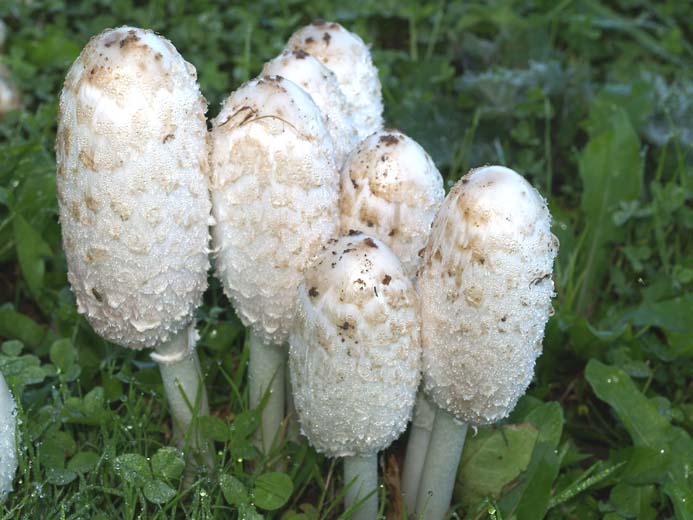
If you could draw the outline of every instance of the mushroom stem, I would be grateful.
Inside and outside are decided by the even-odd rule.
[[[178,444],[183,444],[189,433],[190,445],[193,452],[202,456],[205,462],[210,468],[214,466],[212,454],[205,440],[201,436],[193,424],[193,420],[196,416],[209,415],[209,407],[207,393],[204,384],[198,355],[195,349],[197,334],[193,324],[176,335],[169,341],[157,346],[151,356],[159,365],[161,375],[171,414],[173,418],[174,436]]]
[[[257,409],[264,403],[262,411],[260,427],[255,434],[255,444],[265,455],[269,455],[272,447],[278,443],[281,425],[284,418],[285,400],[285,375],[286,351],[283,346],[263,343],[259,336],[248,328],[250,350],[248,372],[249,394],[250,409]]]
[[[401,489],[408,514],[413,514],[416,508],[417,496],[424,464],[435,419],[435,409],[425,397],[423,391],[419,391],[410,428],[402,476]]]
[[[450,505],[457,470],[464,445],[467,431],[467,424],[458,421],[446,411],[438,408],[435,415],[435,421],[424,465],[416,503],[416,518],[422,518],[426,520],[442,520]]]
[[[343,458],[344,470],[344,482],[345,486],[349,486],[346,492],[345,501],[345,507],[347,510],[365,499],[365,501],[355,510],[350,518],[354,520],[372,520],[377,518],[378,514],[378,500],[377,487],[378,483],[377,464],[377,454],[372,455],[354,456],[347,456]]]

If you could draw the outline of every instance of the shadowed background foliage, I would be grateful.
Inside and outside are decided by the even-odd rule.
[[[308,2],[263,0],[231,5],[212,0],[109,1],[9,0],[0,6],[7,33],[0,61],[21,94],[21,108],[0,119],[0,367],[21,404],[21,461],[14,493],[0,510],[4,518],[171,518],[338,518],[342,513],[339,472],[334,465],[304,445],[283,445],[274,458],[289,458],[287,474],[277,473],[256,453],[248,439],[258,418],[247,407],[243,330],[213,278],[199,316],[200,348],[214,416],[201,419],[203,432],[216,441],[220,464],[217,475],[202,475],[188,491],[181,491],[182,457],[176,449],[164,448],[171,434],[158,371],[147,356],[106,344],[77,313],[68,285],[56,211],[54,146],[57,99],[66,70],[90,36],[106,28],[130,23],[164,34],[195,67],[213,117],[226,94],[261,71],[262,63],[278,53],[293,30],[317,17],[338,21],[370,43],[383,85],[387,124],[407,132],[428,150],[450,185],[471,167],[498,163],[521,171],[549,200],[561,248],[556,267],[557,296],[534,383],[506,424],[480,430],[467,440],[455,502],[459,517],[483,519],[693,518],[692,464],[693,298],[693,210],[691,187],[693,180],[693,5],[675,0],[553,1],[530,0],[478,2],[368,0],[349,7],[318,0]],[[403,445],[402,440],[382,456],[384,506],[388,518],[403,518],[396,487]]]

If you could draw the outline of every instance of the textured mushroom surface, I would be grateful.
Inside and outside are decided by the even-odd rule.
[[[288,41],[286,48],[290,50],[302,50],[317,58],[335,73],[341,89],[347,100],[351,114],[356,125],[359,139],[363,139],[372,133],[382,128],[383,122],[382,118],[383,106],[381,88],[378,72],[372,61],[371,55],[368,47],[359,36],[347,30],[339,24],[318,20],[295,32]]]
[[[420,377],[420,334],[416,294],[398,259],[386,245],[378,240],[356,232],[337,240],[332,240],[311,269],[307,270],[305,280],[299,288],[296,321],[290,337],[290,372],[296,408],[303,432],[316,449],[330,456],[369,455],[385,448],[403,432],[411,416]]]
[[[426,392],[436,404],[464,422],[481,425],[495,422],[507,416],[532,380],[536,357],[540,356],[545,325],[552,313],[551,300],[554,294],[552,270],[559,243],[550,230],[551,219],[545,200],[522,176],[505,167],[491,166],[471,171],[458,182],[447,196],[434,222],[417,283],[422,312],[423,373]]]
[[[318,60],[302,50],[285,50],[277,57],[265,64],[261,75],[268,76],[277,75],[285,78],[300,86],[309,94],[321,112],[325,125],[333,140],[337,166],[341,166],[350,152],[358,143],[358,136],[354,121],[349,114],[349,110],[346,99],[333,72]]]
[[[207,284],[210,200],[208,193],[205,103],[197,85],[195,68],[182,58],[168,40],[143,29],[123,27],[110,29],[92,38],[68,71],[60,101],[56,147],[58,195],[64,247],[69,268],[68,275],[80,310],[99,334],[113,342],[132,348],[150,347],[166,341],[190,323]]]
[[[0,503],[3,502],[7,495],[12,489],[12,484],[18,464],[16,446],[16,429],[15,425],[16,415],[16,405],[2,374],[0,372]]]
[[[338,224],[338,173],[335,165],[332,141],[323,123],[319,110],[308,94],[288,79],[275,76],[252,80],[230,95],[213,124],[211,157],[213,213],[217,223],[212,232],[214,245],[218,252],[217,270],[224,287],[244,325],[251,326],[264,343],[282,344],[286,339],[294,316],[297,288],[303,277],[303,271],[312,262],[324,243],[336,233]]]
[[[420,253],[426,244],[434,217],[445,195],[442,178],[430,157],[417,142],[397,130],[382,130],[373,134],[361,142],[350,156],[341,173],[340,211],[341,215],[341,232],[346,233],[352,229],[365,232],[385,242],[399,258],[408,276],[414,277],[422,259]]]

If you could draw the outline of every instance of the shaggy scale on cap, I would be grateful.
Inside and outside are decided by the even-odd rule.
[[[289,80],[279,77],[266,77],[248,82],[230,95],[213,124],[211,157],[213,213],[217,223],[212,232],[215,247],[218,251],[218,275],[242,322],[251,327],[264,343],[280,344],[286,341],[294,314],[297,288],[303,277],[303,271],[314,259],[323,244],[336,233],[338,220],[338,180],[332,141],[323,123],[319,110],[308,94]]]
[[[359,36],[347,30],[339,24],[318,20],[295,32],[288,41],[286,48],[290,50],[302,50],[318,59],[334,72],[349,105],[350,112],[356,125],[360,140],[383,127],[382,113],[383,107],[380,81],[368,47]]]
[[[68,264],[68,275],[79,309],[98,333],[114,343],[137,349],[161,344],[190,324],[207,284],[210,200],[208,195],[205,101],[197,87],[195,67],[185,61],[169,41],[148,30],[123,27],[105,31],[90,40],[67,74],[60,101],[56,147],[58,195],[64,247]]]
[[[358,144],[358,134],[353,120],[349,114],[349,110],[346,99],[340,88],[336,77],[332,71],[315,58],[302,50],[286,51],[264,65],[262,75],[267,76],[275,75],[283,77],[297,84],[309,94],[321,112],[325,125],[333,140],[337,165],[341,166],[350,152]]]
[[[552,270],[559,243],[550,230],[551,219],[545,200],[525,179],[512,170],[497,165],[471,171],[455,185],[445,200],[434,222],[417,285],[422,311],[422,336],[425,391],[436,404],[463,422],[480,425],[493,423],[507,416],[531,381],[536,358],[541,354],[544,328],[552,312],[551,299],[554,294]]]
[[[417,142],[396,130],[382,130],[373,134],[360,143],[350,156],[341,173],[340,213],[342,234],[352,229],[366,232],[385,242],[399,258],[408,276],[413,279],[422,260],[420,253],[426,244],[434,217],[445,195],[442,178],[430,157]]]
[[[0,504],[4,501],[8,493],[12,491],[12,482],[14,478],[18,463],[17,459],[15,421],[16,421],[16,407],[14,399],[6,383],[2,373],[0,373]]]
[[[409,279],[405,274],[397,257],[379,240],[355,232],[338,240],[332,240],[311,269],[307,270],[305,280],[299,289],[297,314],[290,340],[290,371],[296,407],[303,432],[317,450],[330,456],[369,455],[385,448],[403,432],[410,418],[420,377],[420,341],[417,297]]]

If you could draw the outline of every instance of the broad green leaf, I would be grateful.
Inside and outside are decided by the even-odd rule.
[[[671,348],[667,358],[672,359],[683,356],[693,356],[693,343],[690,339],[693,335],[693,322],[690,318],[690,311],[693,307],[693,293],[689,292],[673,298],[655,302],[645,301],[635,310],[627,313],[622,319],[640,327],[658,327],[665,335]]]
[[[175,448],[171,447],[162,447],[153,456],[151,460],[152,469],[154,476],[163,480],[168,481],[174,480],[181,476],[185,468],[185,461],[181,452]]]
[[[637,389],[629,376],[619,368],[606,365],[596,360],[591,360],[588,364],[586,370],[586,377],[597,397],[609,404],[630,435],[635,445],[653,448],[661,447],[666,444],[666,437],[670,426],[667,420],[658,413],[655,405]]]
[[[139,454],[132,453],[118,456],[115,460],[114,464],[114,468],[116,472],[124,482],[139,487],[143,486],[148,482],[152,480],[152,474],[147,459]]]
[[[476,436],[468,435],[459,468],[455,489],[455,501],[461,502],[466,506],[472,506],[485,497],[499,498],[503,487],[517,477],[529,464],[538,434],[537,430],[529,424],[507,425],[501,429],[491,428],[481,428]]]
[[[253,497],[255,505],[260,508],[270,511],[275,510],[283,506],[289,499],[293,491],[293,484],[291,479],[288,474],[277,472],[270,472],[262,475],[255,481],[255,485],[253,491]]]
[[[563,411],[559,403],[555,402],[548,402],[541,405],[532,410],[525,416],[525,420],[528,421],[537,428],[539,432],[537,442],[546,442],[555,449],[558,447],[562,433],[564,420]]]
[[[167,484],[159,480],[150,480],[143,486],[143,492],[146,498],[151,502],[157,504],[162,504],[167,502],[173,498],[176,495],[176,491]]]
[[[501,499],[499,504],[504,516],[510,518],[514,515],[517,520],[532,520],[543,518],[548,508],[553,484],[559,470],[559,462],[555,448],[546,442],[536,443],[528,469],[520,476],[519,484]]]
[[[27,316],[21,313],[16,311],[10,302],[0,306],[0,336],[7,338],[20,340],[25,344],[31,347],[37,347],[42,341],[46,335],[46,331],[43,327]]]
[[[202,416],[198,418],[198,422],[201,434],[212,440],[223,442],[229,440],[231,433],[228,425],[218,417],[214,416],[208,415],[206,416]]]
[[[62,468],[48,468],[46,471],[46,479],[48,483],[58,486],[63,486],[68,484],[74,481],[78,477],[77,473],[71,470]]]
[[[76,351],[70,339],[62,339],[52,343],[50,350],[50,358],[52,363],[63,372],[67,371],[74,365],[76,356]]]
[[[605,256],[607,243],[618,237],[623,232],[616,225],[611,217],[619,203],[637,199],[641,193],[643,162],[640,153],[640,143],[637,135],[632,127],[627,113],[621,108],[614,108],[609,115],[607,128],[592,136],[579,158],[579,170],[583,185],[581,204],[585,219],[587,237],[585,243],[587,257],[584,260],[584,277],[578,309],[583,309],[595,281],[599,278],[606,268]]]
[[[618,484],[611,489],[609,500],[619,514],[628,518],[636,518],[639,520],[655,520],[657,512],[652,505],[656,498],[656,493],[654,485],[640,486],[632,486],[624,484]]]
[[[245,487],[241,481],[231,475],[225,473],[220,476],[219,483],[226,502],[230,505],[239,505],[248,503],[250,499]]]
[[[93,470],[96,466],[100,458],[100,457],[97,453],[90,451],[82,451],[75,454],[70,460],[67,465],[67,469],[68,469],[77,473],[87,473]]]
[[[25,279],[31,291],[36,294],[43,286],[43,280],[45,272],[45,265],[44,258],[52,256],[52,251],[48,245],[37,231],[19,214],[16,213],[13,221],[18,260]]]

